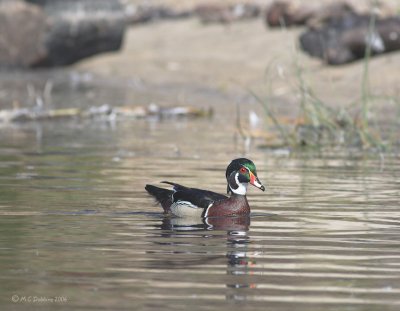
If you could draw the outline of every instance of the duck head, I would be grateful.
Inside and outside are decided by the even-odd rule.
[[[249,183],[265,192],[265,188],[260,181],[257,176],[256,168],[254,164],[251,160],[244,158],[240,158],[232,161],[228,166],[226,170],[226,176],[228,184],[227,189],[227,193],[233,193],[241,195],[246,195],[247,187]]]

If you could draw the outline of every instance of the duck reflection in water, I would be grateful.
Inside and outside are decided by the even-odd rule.
[[[157,251],[158,259],[160,254],[169,255],[167,256],[162,256],[162,262],[157,260],[152,263],[167,269],[182,268],[191,268],[195,266],[212,265],[219,267],[218,262],[221,261],[220,249],[218,241],[224,242],[226,262],[226,277],[224,282],[226,287],[225,296],[227,300],[246,300],[246,293],[240,289],[251,288],[255,288],[256,286],[252,279],[252,268],[255,264],[255,261],[247,256],[250,239],[248,232],[250,225],[250,216],[241,216],[239,217],[219,217],[200,219],[191,219],[164,217],[160,226],[162,237],[169,240],[159,244],[172,246],[167,252],[163,246],[164,251]]]

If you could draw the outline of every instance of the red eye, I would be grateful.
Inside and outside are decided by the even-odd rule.
[[[248,171],[243,167],[241,168],[240,169],[241,174],[242,173],[246,173]]]

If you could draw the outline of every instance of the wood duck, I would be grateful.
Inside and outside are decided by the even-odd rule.
[[[179,217],[208,217],[231,216],[248,215],[251,211],[246,197],[247,187],[249,183],[263,191],[266,189],[257,177],[256,167],[252,161],[245,158],[239,158],[232,161],[228,166],[226,170],[227,188],[227,192],[230,197],[217,193],[211,191],[194,188],[189,188],[172,182],[164,181],[162,182],[173,186],[172,190],[161,188],[151,185],[146,185],[145,189],[150,194],[155,197],[156,201],[162,205],[165,214],[172,214]]]

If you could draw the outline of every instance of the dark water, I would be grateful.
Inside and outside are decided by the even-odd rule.
[[[144,191],[144,185],[167,179],[188,185],[224,192],[226,188],[224,174],[226,166],[232,158],[243,155],[241,143],[235,145],[231,107],[228,114],[217,113],[213,119],[194,120],[84,121],[61,121],[2,126],[0,130],[0,310],[46,309],[138,310],[400,310],[400,163],[397,157],[323,156],[302,154],[268,153],[252,147],[246,155],[256,163],[260,179],[268,186],[265,193],[252,188],[248,195],[252,211],[250,219],[226,219],[204,222],[163,218],[160,209]],[[136,92],[121,94],[113,87],[123,103],[139,98]],[[95,103],[105,99],[94,94],[87,97]]]

